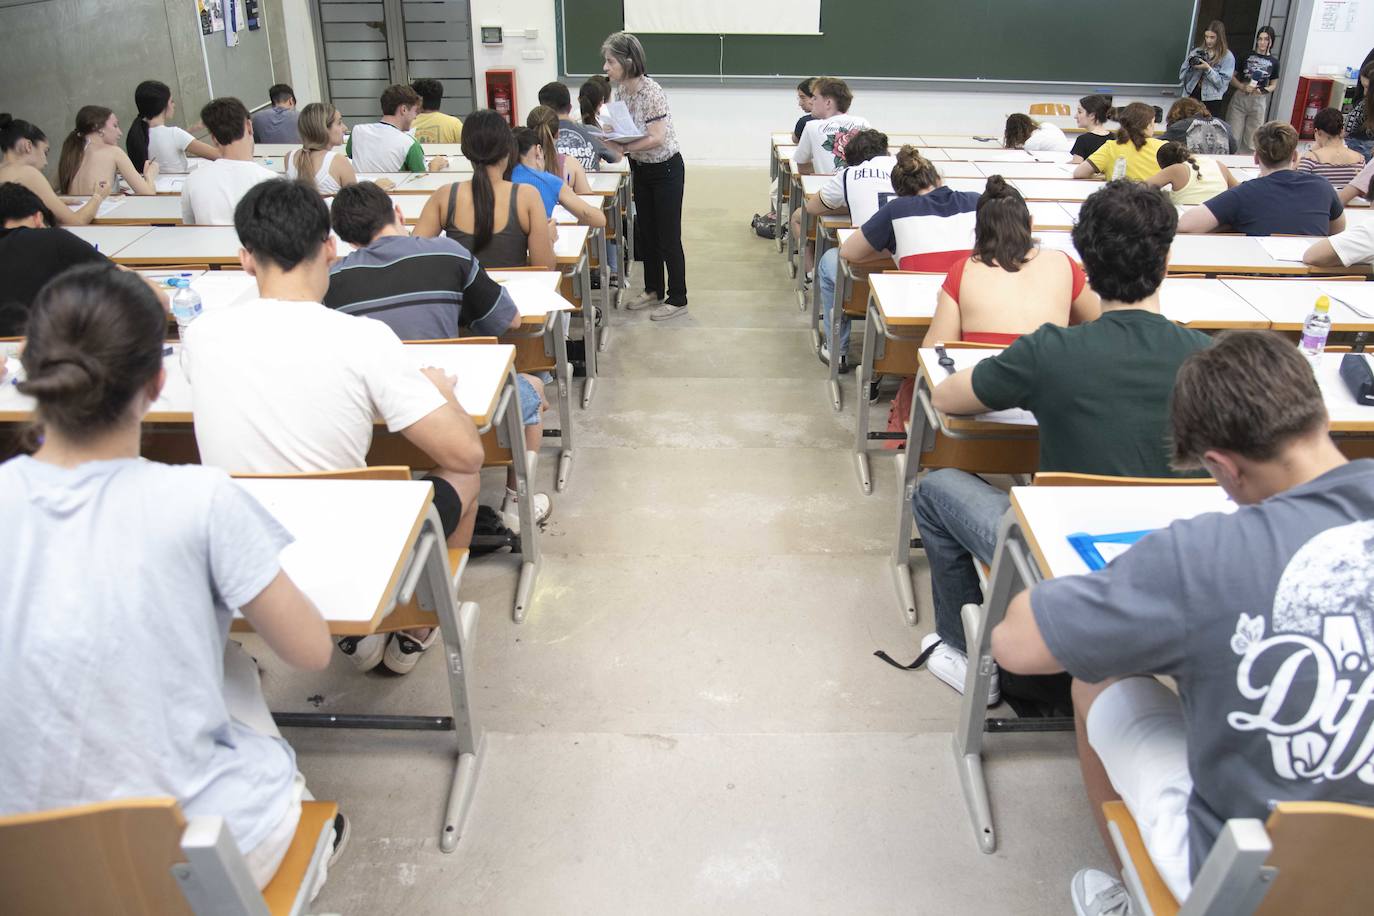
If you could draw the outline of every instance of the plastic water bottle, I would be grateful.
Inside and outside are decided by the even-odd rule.
[[[1299,347],[1302,352],[1315,367],[1324,349],[1332,324],[1329,314],[1330,301],[1326,295],[1321,295],[1317,299],[1311,312],[1305,322]]]
[[[1111,178],[1111,180],[1117,180],[1124,179],[1127,174],[1127,162],[1125,157],[1118,157],[1115,162]]]
[[[191,288],[189,274],[171,280],[170,284],[177,290],[172,299],[172,312],[178,327],[179,335],[184,335],[186,327],[202,313],[202,301],[200,296]]]

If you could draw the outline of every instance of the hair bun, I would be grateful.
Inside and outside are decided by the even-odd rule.
[[[994,174],[988,178],[985,185],[984,196],[996,197],[1006,196],[1010,188],[1001,174]]]
[[[26,379],[17,385],[21,393],[34,397],[40,401],[66,401],[84,395],[89,395],[99,388],[103,373],[99,364],[84,352],[67,348],[47,357],[30,371]]]
[[[11,114],[6,112],[7,113],[0,113],[0,130],[7,129],[15,120]]]

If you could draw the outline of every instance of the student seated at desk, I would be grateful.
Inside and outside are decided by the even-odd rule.
[[[424,206],[413,235],[430,238],[442,232],[474,255],[484,266],[492,269],[531,266],[556,269],[549,215],[536,188],[517,185],[505,178],[510,158],[515,151],[515,143],[508,120],[488,108],[474,112],[466,122],[461,150],[474,168],[472,180],[450,184],[435,191]]]
[[[254,134],[258,142],[283,144],[299,142],[297,102],[292,87],[286,84],[275,84],[269,90],[270,107],[253,114],[252,121]]]
[[[1338,196],[1343,205],[1348,205],[1358,197],[1363,197],[1367,201],[1371,200],[1371,186],[1374,182],[1374,160],[1371,160],[1351,182],[1338,191]],[[0,174],[3,174],[3,169],[0,169]]]
[[[444,92],[443,84],[437,79],[420,79],[414,81],[410,86],[421,98],[421,110],[414,120],[412,127],[415,138],[421,143],[461,143],[462,122],[459,118],[441,111]]]
[[[1024,113],[1013,113],[1007,117],[1004,128],[1003,149],[1023,149],[1029,151],[1047,151],[1068,152],[1072,146],[1061,129],[1053,124],[1037,122]]]
[[[886,134],[869,127],[858,132],[847,144],[845,152],[847,165],[832,177],[817,195],[808,200],[805,205],[808,213],[817,216],[848,209],[851,225],[862,226],[879,210],[880,202],[895,195],[892,173],[897,166],[897,159],[887,153],[889,140]],[[831,356],[829,342],[830,327],[838,268],[839,250],[832,247],[820,260],[817,270],[823,317],[820,359],[828,365]],[[847,373],[849,369],[847,354],[850,335],[850,319],[842,318],[838,348],[840,373]]]
[[[1160,138],[1165,141],[1176,141],[1184,143],[1192,152],[1204,155],[1219,155],[1234,154],[1237,150],[1237,140],[1232,134],[1228,123],[1220,118],[1212,116],[1206,106],[1196,99],[1186,97],[1176,101],[1170,108],[1165,118],[1166,129]]]
[[[237,98],[228,97],[211,100],[201,111],[201,120],[215,141],[220,157],[198,168],[187,177],[181,193],[182,220],[185,225],[233,225],[236,206],[248,191],[260,183],[278,178],[277,174],[253,161],[254,134],[247,109]]]
[[[334,195],[342,188],[356,183],[358,179],[353,164],[336,149],[345,142],[343,138],[345,127],[341,113],[330,103],[316,103],[307,104],[300,112],[296,125],[301,138],[302,147],[287,157],[285,174],[288,178],[312,182],[319,193],[324,196]]]
[[[1154,121],[1154,109],[1144,103],[1134,102],[1129,104],[1116,115],[1119,127],[1114,140],[1104,143],[1084,161],[1076,166],[1073,177],[1079,179],[1105,177],[1109,179],[1127,178],[1143,182],[1159,170],[1156,156],[1162,141],[1153,137]]]
[[[101,106],[87,105],[78,110],[74,128],[64,140],[59,159],[58,186],[61,193],[69,195],[91,195],[103,189],[108,193],[118,192],[121,177],[135,195],[151,195],[156,193],[155,182],[160,169],[155,162],[147,163],[141,170],[136,168],[118,144],[122,134],[117,116],[109,109]]]
[[[0,715],[7,731],[0,745],[0,816],[135,797],[172,796],[190,817],[222,816],[259,889],[271,881],[294,837],[304,799],[311,799],[290,746],[283,740],[264,701],[255,661],[226,635],[237,608],[275,654],[293,668],[316,671],[329,664],[329,631],[318,610],[281,568],[280,553],[293,539],[268,512],[221,471],[195,465],[169,466],[139,458],[141,420],[163,388],[166,308],[137,275],[100,266],[82,266],[53,279],[34,304],[19,391],[34,398],[42,439],[36,453],[0,464],[0,577],[6,597],[0,652]],[[336,818],[336,856],[348,822]]]
[[[1339,233],[1313,243],[1304,254],[1304,263],[1314,266],[1335,268],[1374,263],[1374,220],[1365,220]]]
[[[480,264],[465,248],[447,237],[423,238],[410,236],[402,214],[385,192],[370,182],[362,182],[340,191],[331,204],[331,223],[336,234],[357,249],[331,266],[329,288],[323,304],[345,313],[375,319],[388,325],[404,341],[455,339],[465,327],[471,335],[496,337],[519,328],[523,320],[508,292],[488,276]],[[518,372],[517,383],[525,431],[525,449],[536,456],[542,446],[543,381],[533,376]],[[506,496],[502,509],[505,525],[518,535],[520,526],[514,468],[508,472]],[[545,493],[534,494],[534,520],[541,523],[550,513],[551,501]]]
[[[618,162],[624,157],[618,152],[610,149],[584,125],[571,119],[571,100],[568,87],[560,82],[551,82],[541,88],[538,95],[539,104],[552,109],[558,116],[558,127],[555,142],[557,152],[577,160],[585,171],[598,171],[602,162]]]
[[[13,182],[0,183],[0,275],[5,281],[0,287],[0,337],[22,336],[30,308],[39,291],[49,280],[69,267],[87,263],[109,264],[108,260],[87,242],[64,229],[52,227],[51,215],[38,196],[23,185]]]
[[[585,170],[577,158],[559,152],[556,141],[560,131],[560,122],[557,112],[549,106],[539,105],[532,109],[527,117],[526,128],[534,131],[543,150],[544,171],[559,177],[577,194],[588,194],[592,192]]]
[[[1164,278],[1178,213],[1159,191],[1131,181],[1113,181],[1085,201],[1072,235],[1090,283],[1101,299],[1101,318],[1070,328],[1046,325],[1021,337],[1003,352],[937,383],[930,398],[936,411],[963,416],[1016,407],[1032,411],[1039,426],[1039,469],[1123,476],[1173,477],[1166,443],[1168,402],[1177,368],[1189,354],[1210,344],[1207,335],[1175,324],[1159,314],[1159,287]],[[1008,493],[960,469],[940,469],[921,479],[912,506],[930,566],[936,630],[921,642],[932,675],[962,692],[967,664],[961,607],[983,600],[973,560],[991,563],[1000,520],[1010,505]],[[1068,709],[1067,678],[1046,681],[1004,677],[1000,687],[1053,714]],[[988,705],[998,700],[998,679],[994,676]]]
[[[377,418],[429,456],[437,467],[424,478],[434,486],[434,502],[450,547],[466,547],[471,541],[484,452],[474,423],[455,401],[453,378],[436,368],[418,369],[394,332],[381,322],[361,321],[323,306],[334,249],[327,206],[313,188],[281,177],[252,188],[234,214],[244,270],[257,279],[260,298],[205,312],[183,331],[182,361],[191,387],[196,438],[202,463],[241,473],[279,473],[339,470],[365,466]],[[384,662],[393,673],[407,673],[437,638],[438,628],[339,640],[340,648],[364,671]]]
[[[345,152],[359,172],[412,172],[441,171],[447,168],[448,160],[442,156],[435,156],[426,167],[423,150],[418,140],[409,133],[420,111],[421,99],[414,89],[405,85],[395,84],[388,87],[379,98],[383,116],[377,123],[356,124],[350,133]]]
[[[600,228],[605,226],[605,215],[600,209],[590,206],[579,198],[576,190],[562,175],[548,168],[549,151],[553,149],[552,138],[547,129],[537,130],[525,127],[514,130],[517,164],[511,171],[510,180],[514,185],[530,185],[539,192],[547,216],[552,218],[555,206],[561,205],[576,217],[581,224]],[[578,175],[585,186],[586,178],[578,166]],[[567,162],[576,164],[569,156]]]
[[[1203,203],[1238,183],[1227,167],[1211,157],[1194,154],[1186,145],[1178,141],[1170,141],[1161,146],[1156,156],[1161,170],[1145,181],[1149,186],[1165,190],[1174,205],[1187,205]]]
[[[791,160],[800,174],[832,174],[844,161],[844,147],[854,132],[871,126],[865,118],[848,114],[854,96],[844,80],[832,77],[818,77],[812,81],[812,121],[805,125]]]
[[[587,127],[600,130],[600,111],[610,99],[611,92],[609,79],[601,75],[594,75],[586,80],[580,88],[579,93],[579,108],[581,123]]]
[[[1184,214],[1179,221],[1179,232],[1203,233],[1221,230],[1260,236],[1276,234],[1301,235],[1330,235],[1341,231],[1345,225],[1343,206],[1330,183],[1314,174],[1296,170],[1298,135],[1290,124],[1272,120],[1258,128],[1255,135],[1256,159],[1260,166],[1260,177],[1239,184]]]
[[[1006,672],[1071,674],[1079,753],[1088,799],[1109,852],[1112,848],[1101,804],[1119,798],[1132,813],[1153,865],[1181,905],[1228,818],[1266,818],[1274,801],[1325,801],[1374,806],[1367,705],[1368,678],[1374,659],[1370,638],[1374,524],[1374,460],[1347,461],[1330,439],[1328,414],[1311,369],[1290,341],[1264,331],[1227,333],[1182,363],[1172,397],[1171,435],[1174,466],[1206,469],[1240,508],[1232,513],[1207,513],[1147,535],[1101,571],[1043,581],[1013,598],[1005,618],[991,635],[993,655]],[[1099,871],[1084,869],[1074,877],[1070,890],[1078,913],[1130,913],[1122,883]],[[1155,679],[1154,674],[1173,678],[1177,692]]]
[[[792,142],[798,145],[806,125],[816,119],[813,110],[813,85],[817,77],[803,79],[797,86],[797,103],[803,114],[798,118],[792,133]]]
[[[1105,125],[1115,117],[1115,111],[1108,96],[1097,94],[1091,94],[1080,99],[1075,114],[1076,125],[1084,131],[1075,137],[1071,149],[1070,163],[1074,164],[1081,163],[1111,137],[1112,133]]]
[[[1347,145],[1368,160],[1374,148],[1374,103],[1371,103],[1370,86],[1374,79],[1374,60],[1367,58],[1359,73],[1359,83],[1365,94],[1355,102],[1345,118],[1345,132]]]
[[[1345,187],[1357,177],[1366,165],[1362,155],[1345,144],[1343,119],[1339,109],[1328,107],[1318,112],[1314,120],[1314,145],[1299,158],[1298,169],[1316,174],[1326,179],[1337,189]]]
[[[940,290],[937,307],[923,344],[929,348],[948,341],[968,341],[1005,346],[1045,324],[1061,325],[1080,324],[1100,316],[1100,300],[1087,284],[1083,270],[1069,255],[1057,250],[1039,248],[1032,234],[1032,220],[1022,195],[999,175],[991,176],[977,206],[973,253],[953,263]]]
[[[43,131],[29,122],[13,118],[9,113],[0,113],[0,181],[20,184],[36,195],[50,215],[54,225],[87,225],[98,213],[99,207],[113,189],[102,183],[84,204],[74,211],[58,197],[43,172],[48,163],[49,143]]]
[[[218,151],[210,145],[196,139],[187,130],[166,123],[175,116],[176,108],[169,86],[159,81],[149,79],[136,86],[134,97],[138,115],[126,136],[126,146],[130,160],[136,170],[142,171],[150,160],[158,165],[160,174],[183,174],[189,171],[188,152],[204,160],[218,159]]]

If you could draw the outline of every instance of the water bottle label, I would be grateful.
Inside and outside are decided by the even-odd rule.
[[[1316,352],[1324,349],[1328,334],[1315,335],[1317,334],[1304,333],[1301,338],[1300,344],[1300,348],[1309,351]]]
[[[1125,157],[1117,157],[1113,171],[1112,180],[1118,180],[1124,178],[1127,172],[1127,165]]]

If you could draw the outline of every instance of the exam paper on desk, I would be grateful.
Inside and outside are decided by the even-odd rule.
[[[1311,238],[1301,237],[1257,237],[1256,240],[1273,259],[1280,261],[1303,263],[1303,256],[1315,240]]]
[[[1010,408],[1003,410],[991,411],[968,417],[960,417],[981,422],[1015,425],[1034,426],[1038,425],[1034,416],[1030,411],[1020,408]],[[983,360],[997,354],[996,350],[976,350],[950,349],[945,352],[953,360],[955,372],[974,367]],[[938,376],[942,370],[935,364],[934,372]],[[943,379],[936,378],[931,381],[936,385]],[[931,365],[936,362],[931,358],[926,365]]]
[[[107,216],[125,203],[126,198],[122,196],[109,197],[101,203],[97,212],[97,218],[101,218]],[[68,203],[69,208],[74,212],[78,211],[87,204],[88,200],[76,203]]]

